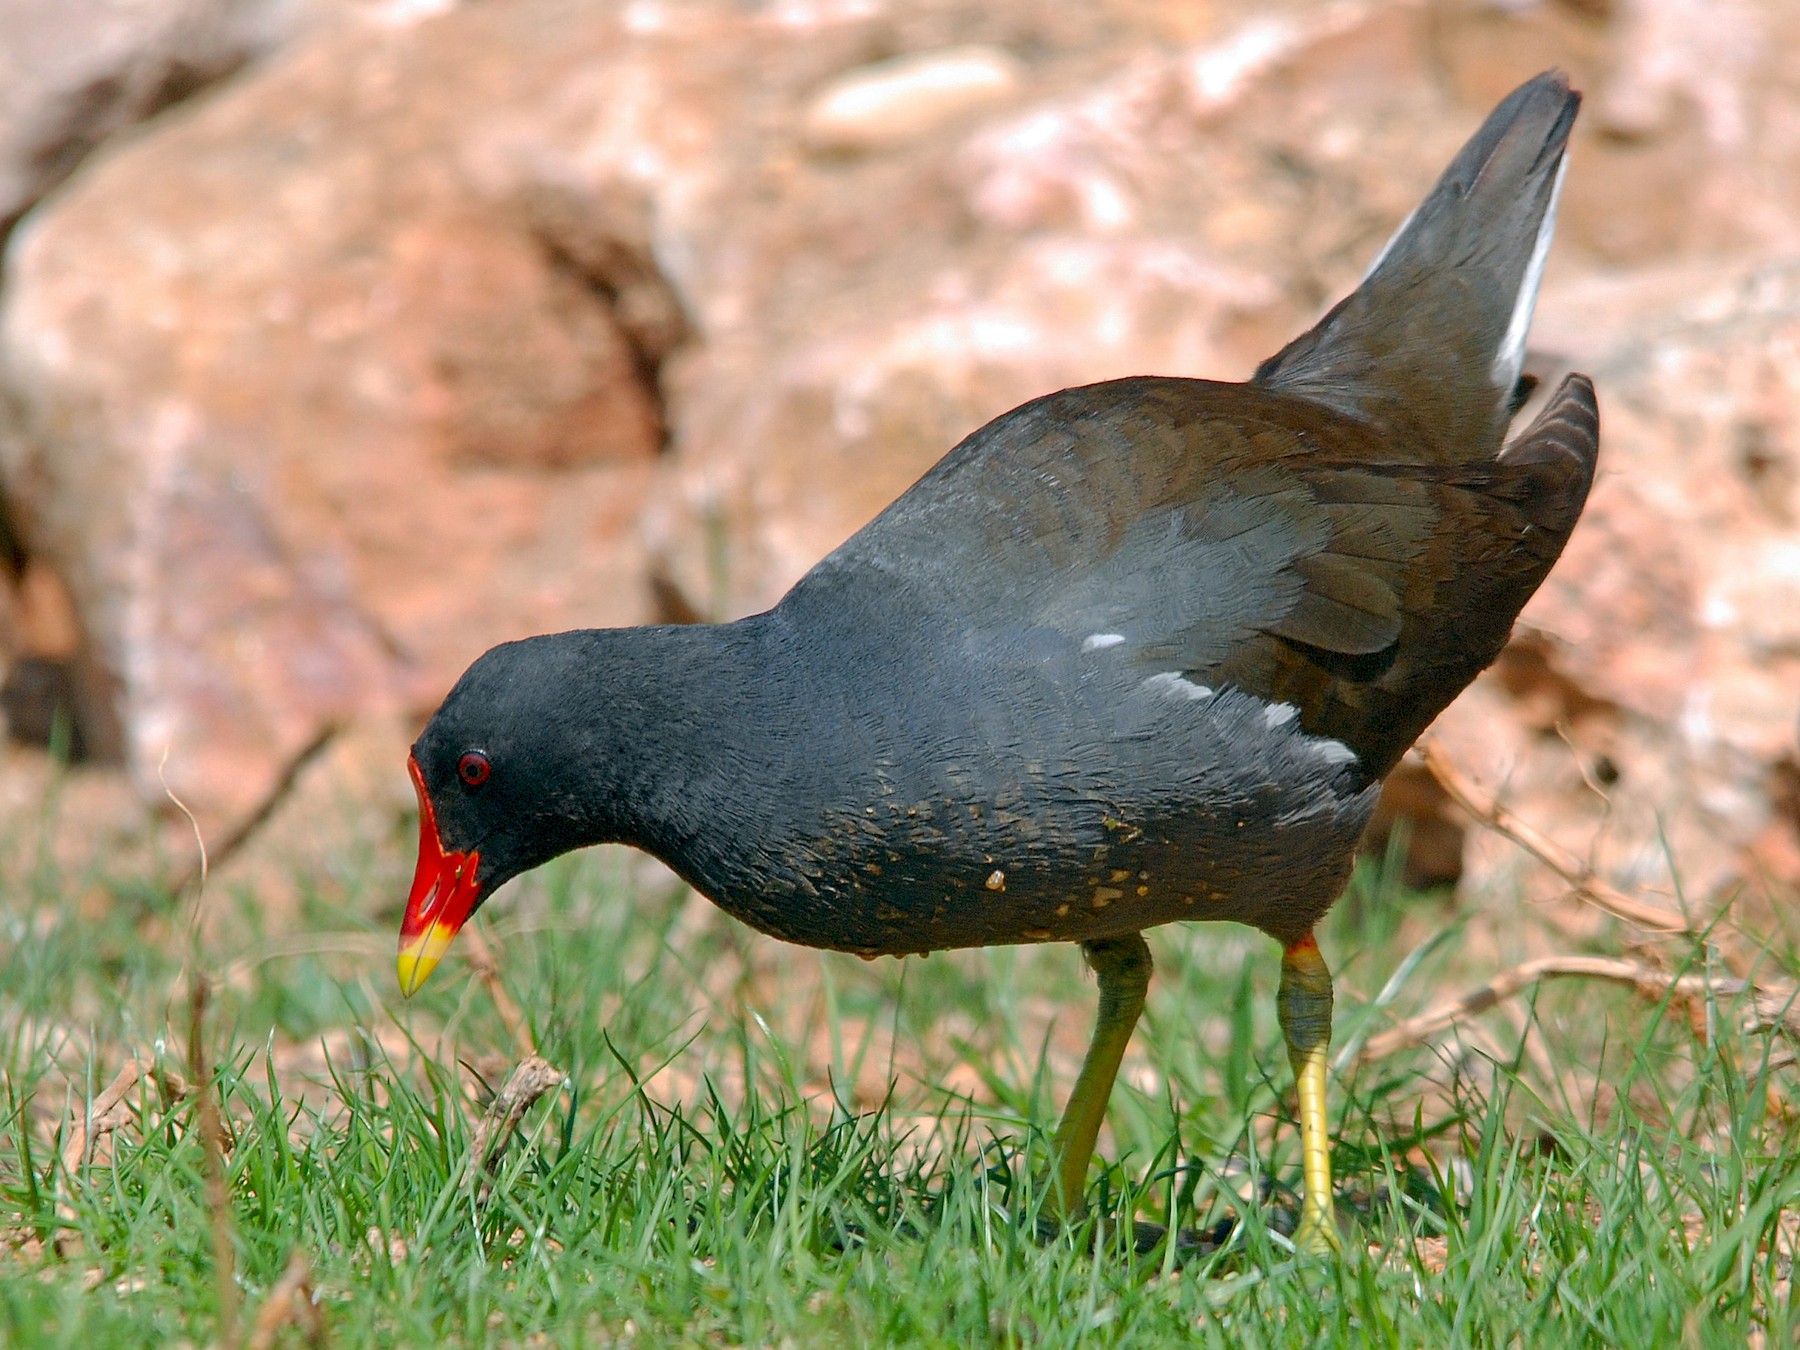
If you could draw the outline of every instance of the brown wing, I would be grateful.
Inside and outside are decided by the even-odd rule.
[[[1305,731],[1346,741],[1373,772],[1382,773],[1447,701],[1499,652],[1515,615],[1556,558],[1585,497],[1597,438],[1591,385],[1573,376],[1526,435],[1502,458],[1474,467],[1412,462],[1366,426],[1305,400],[1250,386],[1146,377],[1063,391],[1009,413],[973,435],[797,588],[796,595],[846,569],[885,571],[930,595],[932,612],[989,647],[1048,630],[1072,645],[1118,637],[1147,674],[1168,670],[1297,706]]]

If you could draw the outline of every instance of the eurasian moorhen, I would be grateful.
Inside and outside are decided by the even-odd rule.
[[[890,507],[806,575],[772,610],[731,623],[566,632],[500,645],[467,670],[413,747],[409,767],[421,805],[421,852],[401,931],[399,981],[412,994],[475,909],[504,881],[571,849],[613,840],[648,850],[731,914],[782,940],[873,956],[1006,943],[1076,941],[1099,978],[1099,1022],[1054,1144],[1053,1210],[1078,1213],[1100,1120],[1152,971],[1142,929],[1176,920],[1229,919],[1261,928],[1284,946],[1278,1010],[1298,1083],[1305,1186],[1300,1245],[1332,1241],[1324,1081],[1333,989],[1311,931],[1341,890],[1383,777],[1428,723],[1503,647],[1516,615],[1556,561],[1587,497],[1597,455],[1597,409],[1590,380],[1571,374],[1526,431],[1504,448],[1578,96],[1550,72],[1518,88],[1493,112],[1349,296],[1242,384],[1147,376],[1072,388],[1028,402],[971,434]]]

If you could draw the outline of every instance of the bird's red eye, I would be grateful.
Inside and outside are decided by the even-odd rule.
[[[462,755],[458,762],[458,774],[462,782],[469,787],[478,787],[487,780],[491,771],[490,762],[486,755],[479,751],[471,751]]]

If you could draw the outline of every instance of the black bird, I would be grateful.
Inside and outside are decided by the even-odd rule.
[[[1241,384],[1147,376],[1066,389],[1011,410],[971,435],[766,612],[731,623],[566,632],[496,646],[467,670],[414,745],[409,765],[421,806],[420,857],[401,932],[399,981],[412,994],[474,910],[504,881],[573,848],[618,841],[649,851],[728,912],[776,938],[869,956],[1021,942],[1078,942],[1100,985],[1099,1023],[1054,1143],[1053,1212],[1079,1213],[1096,1134],[1152,970],[1143,929],[1177,920],[1231,920],[1261,928],[1284,948],[1278,1010],[1298,1083],[1305,1189],[1299,1244],[1316,1249],[1334,1240],[1324,1094],[1333,987],[1311,932],[1343,887],[1382,778],[1437,713],[1502,650],[1517,614],[1556,561],[1583,507],[1597,460],[1598,415],[1591,381],[1571,374],[1524,433],[1505,445],[1578,96],[1550,72],[1517,89],[1495,109],[1349,296]]]

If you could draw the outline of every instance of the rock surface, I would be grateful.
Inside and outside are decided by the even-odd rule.
[[[532,53],[467,34],[457,43],[426,42],[419,30],[335,33],[249,75],[225,95],[169,114],[155,133],[105,152],[14,234],[4,316],[5,356],[24,422],[8,464],[8,483],[40,549],[67,578],[96,649],[120,682],[129,761],[144,780],[164,759],[170,787],[215,830],[249,812],[322,727],[370,714],[429,707],[464,663],[489,643],[529,630],[644,618],[643,553],[632,527],[664,429],[646,352],[616,318],[605,285],[529,226],[483,201],[455,160],[465,121],[543,73]]]
[[[328,24],[98,155],[19,228],[0,305],[7,387],[20,413],[0,463],[34,561],[66,578],[94,659],[115,679],[127,759],[148,787],[158,764],[208,823],[241,821],[326,726],[407,724],[486,644],[550,627],[739,614],[765,605],[981,421],[1054,387],[1143,371],[1239,378],[1349,286],[1485,109],[1524,75],[1560,63],[1588,93],[1534,343],[1544,364],[1589,370],[1602,391],[1604,462],[1588,517],[1503,663],[1445,716],[1436,733],[1461,764],[1622,882],[1655,888],[1711,897],[1741,879],[1800,882],[1800,603],[1800,72],[1800,15],[1782,0],[1493,3],[1477,0],[972,7],[859,0],[751,5],[519,0]],[[1464,860],[1488,881],[1518,856],[1487,841]],[[1430,875],[1456,875],[1454,829],[1436,832]]]
[[[0,222],[12,222],[103,141],[228,74],[276,41],[287,17],[273,0],[16,0],[0,8]]]
[[[817,93],[803,114],[802,133],[807,146],[820,151],[867,152],[899,147],[1001,106],[1016,94],[1024,76],[1021,64],[1006,51],[992,47],[970,46],[893,58],[838,76]]]

